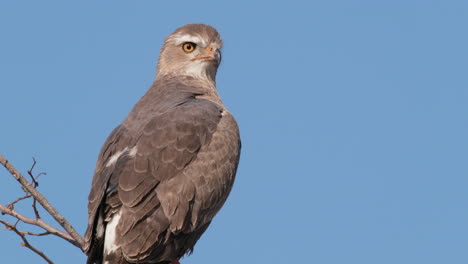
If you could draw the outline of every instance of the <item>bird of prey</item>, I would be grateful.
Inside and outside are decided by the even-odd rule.
[[[221,59],[222,42],[219,34],[213,27],[202,24],[188,24],[177,29],[166,38],[160,53],[155,81],[143,97],[137,103],[123,122],[113,130],[102,147],[98,158],[89,196],[88,210],[89,216],[84,249],[88,256],[88,264],[156,263],[161,264],[179,263],[179,259],[186,253],[191,253],[195,245],[225,201],[232,187],[239,160],[241,146],[238,127],[234,118],[223,104],[216,89],[215,78]]]

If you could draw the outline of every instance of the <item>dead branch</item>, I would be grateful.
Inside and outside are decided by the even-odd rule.
[[[17,169],[10,163],[8,161],[3,155],[0,155],[0,162],[19,183],[34,197],[53,218],[65,229],[76,242],[78,247],[83,250],[84,243],[83,239],[76,231],[66,219],[53,207],[41,193],[37,191],[35,187],[27,181]]]
[[[0,162],[15,179],[20,183],[25,195],[16,199],[6,206],[0,204],[0,212],[11,216],[17,219],[16,223],[12,224],[4,220],[0,220],[0,221],[6,228],[8,230],[15,232],[23,241],[22,245],[30,249],[44,259],[48,263],[53,263],[44,253],[38,250],[30,244],[26,237],[27,235],[36,236],[55,235],[67,241],[73,245],[79,248],[83,251],[84,245],[84,240],[75,230],[70,224],[47,200],[36,188],[38,187],[39,183],[37,180],[41,175],[46,175],[42,172],[35,176],[33,174],[33,170],[37,162],[33,157],[33,165],[27,172],[31,179],[30,183],[4,156],[0,155]],[[32,198],[32,207],[35,217],[35,219],[26,216],[16,211],[14,207],[18,202]],[[60,230],[42,220],[37,207],[37,202],[54,218],[57,223],[64,228],[66,232]],[[39,227],[45,230],[45,232],[37,233],[19,230],[16,225],[21,222]]]
[[[0,223],[1,223],[5,226],[7,230],[10,230],[14,232],[19,236],[20,236],[23,241],[23,243],[21,243],[21,246],[23,246],[31,250],[43,258],[46,262],[50,264],[55,264],[41,251],[40,251],[36,248],[30,244],[26,237],[27,233],[29,236],[29,232],[24,232],[17,229],[16,225],[17,224],[13,225],[5,221],[0,219]]]
[[[12,216],[21,221],[25,223],[43,228],[45,230],[51,234],[59,237],[62,238],[71,243],[71,244],[80,248],[80,245],[71,236],[71,235],[56,228],[48,224],[41,219],[33,219],[25,216],[0,204],[0,210],[2,214],[6,214]]]

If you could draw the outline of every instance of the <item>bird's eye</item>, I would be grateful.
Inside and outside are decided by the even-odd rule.
[[[182,47],[183,47],[183,51],[189,53],[193,52],[195,49],[196,48],[196,44],[192,42],[185,42]]]

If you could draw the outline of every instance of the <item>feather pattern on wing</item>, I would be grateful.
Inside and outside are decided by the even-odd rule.
[[[96,232],[97,218],[104,218],[103,225],[118,211],[122,212],[116,231],[116,241],[123,256],[129,261],[147,261],[151,263],[179,257],[192,250],[194,244],[206,228],[227,197],[232,185],[237,165],[240,146],[237,126],[231,115],[219,103],[206,99],[198,99],[204,95],[203,89],[188,89],[185,84],[170,80],[162,83],[156,82],[153,87],[142,100],[150,100],[154,103],[147,107],[141,107],[137,104],[129,116],[109,137],[101,152],[89,199],[90,223],[86,236],[88,244],[92,245],[92,233]],[[122,149],[126,149],[111,167],[105,166],[112,155]],[[132,149],[136,150],[133,156],[129,154]]]

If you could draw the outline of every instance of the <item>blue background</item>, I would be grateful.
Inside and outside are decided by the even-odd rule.
[[[110,131],[123,120],[131,108],[153,82],[158,55],[163,39],[176,28],[187,23],[201,22],[211,24],[220,31],[224,40],[223,61],[218,73],[218,88],[224,102],[237,119],[241,129],[243,148],[236,183],[228,201],[197,245],[193,255],[184,259],[183,263],[357,263],[468,263],[468,76],[468,2],[464,1],[267,1],[140,1],[0,1],[0,152],[25,174],[35,156],[39,163],[36,172],[45,171],[38,188],[71,222],[80,233],[84,233],[87,220],[87,197],[97,154]],[[55,237],[30,239],[57,263],[84,263],[85,257],[78,249]],[[1,263],[42,263],[38,256],[18,245],[20,238],[10,232],[0,231]],[[3,167],[0,171],[0,203],[7,204],[22,192]],[[31,216],[30,205],[26,202],[19,210]]]

